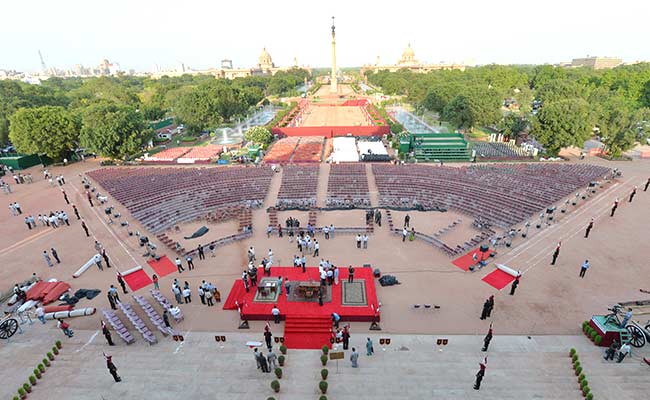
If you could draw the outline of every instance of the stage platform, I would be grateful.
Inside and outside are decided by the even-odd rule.
[[[347,266],[340,269],[340,284],[331,286],[331,292],[323,306],[319,306],[318,301],[294,301],[294,296],[290,295],[288,299],[284,286],[281,295],[275,300],[255,301],[257,287],[251,287],[249,293],[246,292],[241,278],[235,281],[228,297],[223,306],[223,310],[237,310],[237,304],[243,305],[241,315],[242,320],[265,320],[272,321],[271,310],[276,303],[281,312],[281,317],[284,321],[288,316],[299,318],[325,316],[329,317],[333,311],[338,313],[343,321],[372,322],[375,318],[375,311],[378,305],[375,283],[371,268],[355,267],[354,281],[352,285],[347,284],[348,276]],[[277,279],[277,276],[288,277],[291,282],[307,281],[312,280],[319,283],[319,273],[317,267],[308,267],[306,273],[303,273],[301,268],[291,267],[271,267],[271,277]],[[260,275],[258,282],[269,278]],[[346,298],[342,295],[346,284]]]

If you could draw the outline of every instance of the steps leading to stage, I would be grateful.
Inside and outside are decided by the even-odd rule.
[[[291,349],[320,349],[325,343],[329,346],[331,335],[331,329],[332,325],[330,317],[325,315],[315,316],[287,316],[285,323],[284,337],[286,346]]]

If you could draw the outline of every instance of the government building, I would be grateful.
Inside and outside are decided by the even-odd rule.
[[[381,65],[379,62],[379,56],[375,65],[370,65],[370,64],[362,66],[360,71],[362,75],[369,73],[375,73],[384,70],[395,72],[401,70],[408,70],[417,73],[427,73],[436,70],[457,70],[464,71],[466,66],[463,64],[449,64],[445,63],[431,64],[425,64],[416,59],[414,52],[410,44],[408,44],[400,59],[394,65]]]

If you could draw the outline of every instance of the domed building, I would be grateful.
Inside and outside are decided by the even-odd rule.
[[[426,73],[435,70],[465,70],[465,64],[450,64],[446,63],[430,64],[421,63],[415,56],[414,50],[409,43],[396,64],[390,65],[380,65],[378,55],[377,61],[374,65],[368,64],[361,67],[361,75],[364,75],[369,72],[374,73],[384,70],[394,72],[405,69],[418,73]]]
[[[258,69],[265,70],[269,70],[275,67],[270,54],[268,52],[265,47],[264,47],[262,52],[258,60],[258,66],[257,64]]]

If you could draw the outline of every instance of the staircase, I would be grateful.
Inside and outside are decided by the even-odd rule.
[[[290,349],[320,349],[324,345],[330,346],[331,331],[332,325],[330,316],[324,315],[317,316],[286,316],[284,333],[285,345]]]

